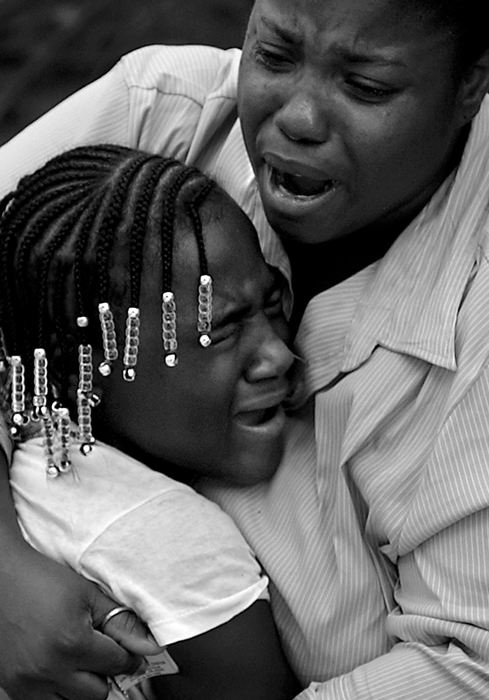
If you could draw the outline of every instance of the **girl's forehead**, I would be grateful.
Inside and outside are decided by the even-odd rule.
[[[203,247],[201,247],[192,225],[184,218],[178,219],[174,231],[172,251],[172,284],[175,290],[190,293],[197,287],[199,278],[202,273],[202,261],[204,257],[208,273],[214,278],[219,288],[222,279],[242,280],[246,278],[261,279],[266,265],[258,243],[257,233],[250,220],[233,200],[221,190],[201,208],[202,234]],[[161,285],[163,260],[160,240],[146,240],[145,249],[143,275],[143,286],[152,289]]]

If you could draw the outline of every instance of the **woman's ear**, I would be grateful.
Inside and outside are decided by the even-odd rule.
[[[466,71],[462,78],[461,91],[461,108],[460,112],[461,118],[461,127],[469,123],[476,115],[480,108],[482,101],[489,90],[489,50],[487,50],[475,61],[471,65]]]

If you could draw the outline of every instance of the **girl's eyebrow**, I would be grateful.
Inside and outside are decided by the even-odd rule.
[[[222,313],[217,312],[214,317],[212,323],[213,327],[221,327],[238,322],[248,315],[252,309],[252,303],[247,303]]]

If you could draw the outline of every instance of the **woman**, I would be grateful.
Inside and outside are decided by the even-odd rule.
[[[273,581],[272,606],[291,664],[306,688],[302,698],[484,698],[489,678],[486,617],[488,488],[485,466],[487,431],[480,417],[486,415],[487,295],[485,231],[488,161],[486,157],[488,50],[481,7],[476,3],[386,0],[298,0],[256,0],[243,51],[220,52],[207,48],[150,48],[124,59],[110,74],[65,103],[2,149],[2,165],[15,178],[35,158],[62,147],[65,139],[82,143],[100,136],[181,157],[211,173],[244,208],[259,230],[267,260],[288,267],[276,231],[292,262],[297,340],[306,361],[306,402],[291,422],[284,460],[270,485],[239,493],[214,493],[237,520]],[[9,634],[9,645],[28,643],[21,634]],[[13,555],[17,581],[24,578],[18,555]],[[5,524],[7,542],[15,529]],[[69,660],[64,679],[75,665]],[[91,644],[88,631],[81,646]]]

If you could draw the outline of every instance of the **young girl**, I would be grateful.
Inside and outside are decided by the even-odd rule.
[[[110,618],[130,607],[147,623],[158,644],[168,649],[158,668],[163,674],[142,686],[150,697],[248,700],[292,698],[296,686],[279,646],[266,597],[267,580],[232,521],[216,506],[194,492],[187,483],[199,474],[240,484],[253,484],[272,475],[280,459],[284,418],[282,404],[288,394],[292,355],[286,344],[279,278],[264,262],[252,224],[227,195],[199,171],[168,159],[121,147],[106,145],[75,149],[57,157],[23,180],[1,203],[0,237],[1,321],[3,336],[4,405],[17,443],[10,477],[18,516],[25,537],[32,546],[96,582],[122,605],[98,623],[109,634]],[[120,689],[129,693],[133,679],[118,679]],[[115,686],[110,697],[120,697]]]

